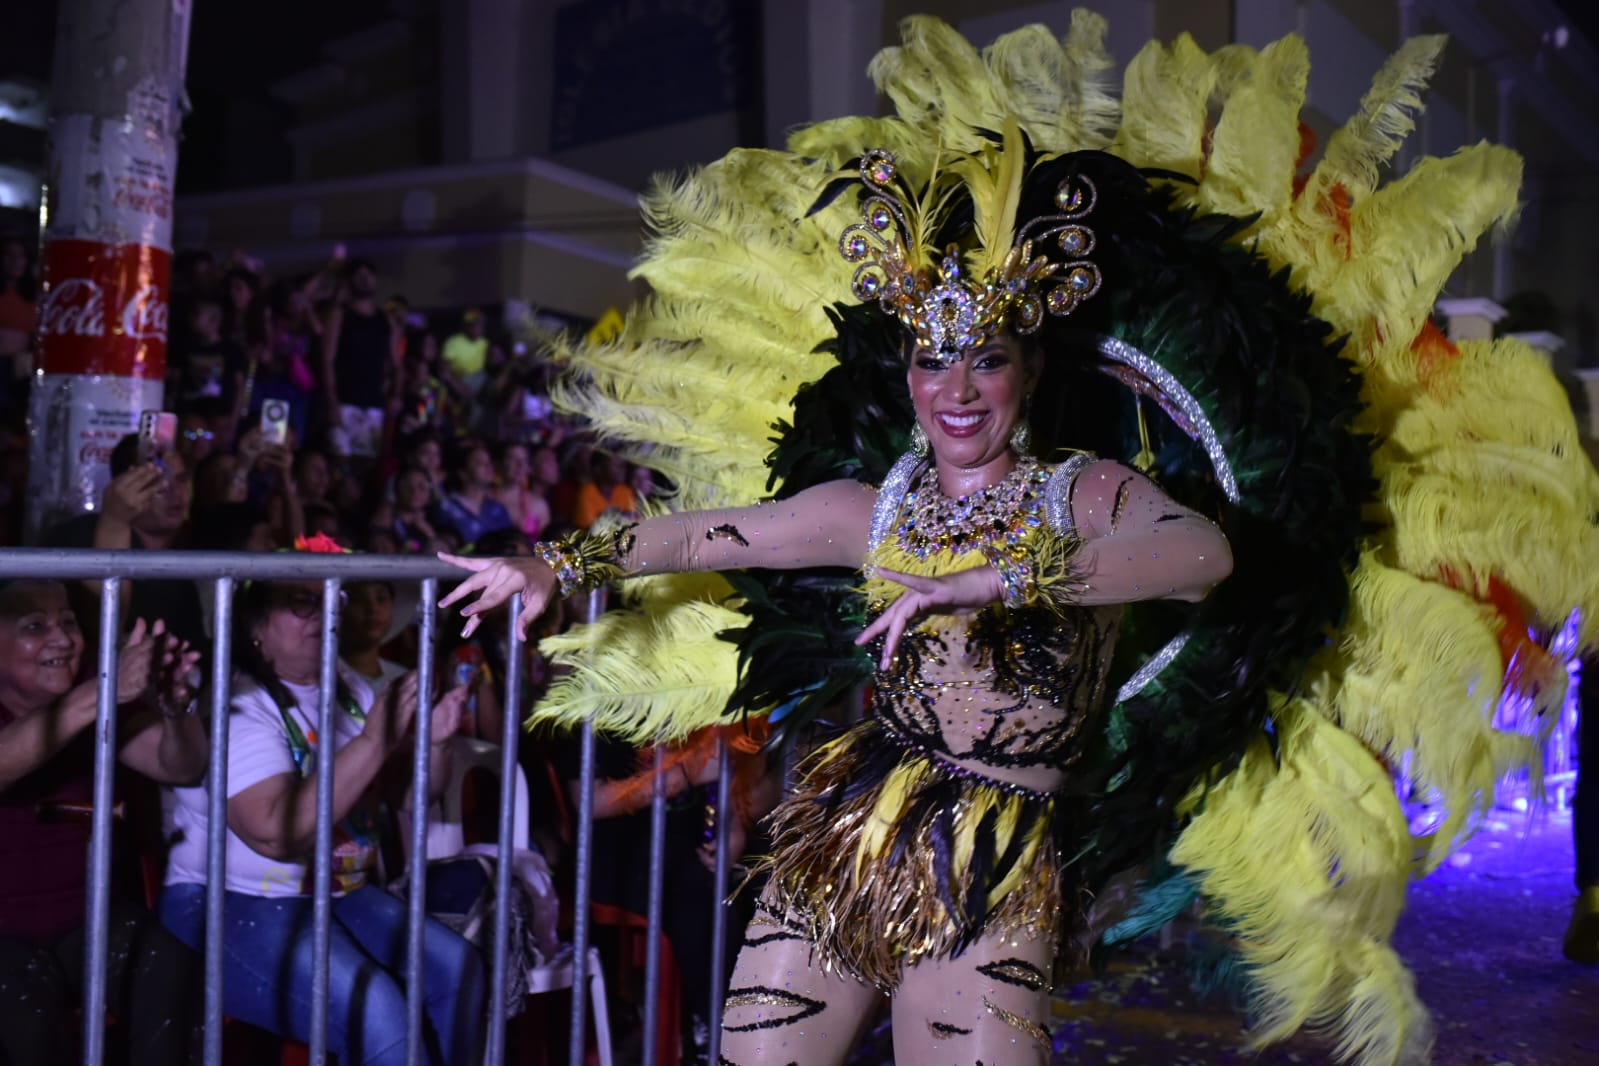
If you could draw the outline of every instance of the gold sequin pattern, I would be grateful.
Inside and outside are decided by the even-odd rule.
[[[1006,1009],[994,1003],[985,996],[983,1000],[984,1007],[992,1014],[1008,1025],[1049,1047],[1051,1043],[1050,1034],[1042,1025],[1015,1012]]]
[[[902,967],[926,958],[948,958],[979,933],[1058,939],[1063,924],[1060,859],[1052,832],[1054,799],[1010,793],[1001,785],[958,775],[938,761],[907,750],[879,786],[838,799],[851,783],[860,784],[862,762],[870,751],[884,743],[880,728],[868,721],[811,755],[797,791],[770,816],[773,850],[768,896],[804,927],[825,969],[837,969],[891,992],[899,983]],[[996,862],[986,885],[986,913],[978,929],[949,911],[945,898],[966,899],[973,889],[972,858],[985,831],[1004,863]],[[945,869],[929,838],[941,820],[947,820],[949,852]],[[954,798],[945,808],[924,802],[935,791]],[[888,859],[896,839],[918,842]]]

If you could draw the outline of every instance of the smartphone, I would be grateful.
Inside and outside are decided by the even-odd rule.
[[[287,443],[288,431],[289,408],[285,401],[270,399],[263,402],[260,415],[261,440],[268,445],[282,445]]]
[[[164,459],[174,446],[177,433],[177,416],[169,411],[142,411],[139,419],[138,440],[138,454],[140,463],[154,463],[164,466]]]

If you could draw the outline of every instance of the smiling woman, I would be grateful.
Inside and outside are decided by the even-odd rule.
[[[331,737],[318,735],[323,591],[319,582],[254,583],[242,585],[235,599],[233,642],[236,667],[229,732],[227,796],[224,1005],[228,1015],[304,1041],[309,1036],[312,953],[312,890],[317,777],[332,764],[334,783],[333,917],[330,1046],[343,1061],[380,1064],[408,1062],[404,1027],[393,1024],[406,1010],[399,974],[404,958],[405,904],[376,884],[378,805],[386,767],[402,770],[411,757],[407,736],[419,698],[416,673],[407,674],[378,697],[360,674],[341,665],[335,684],[336,718]],[[431,920],[424,931],[429,1064],[457,1064],[476,1060],[484,990],[483,967],[470,943]],[[203,941],[210,782],[177,790],[174,820],[179,832],[169,865],[160,914],[167,928],[198,951]],[[459,724],[465,692],[458,689],[437,702],[428,739],[432,784],[439,789],[449,780],[447,740]],[[416,799],[400,777],[398,806],[408,809]]]
[[[84,639],[63,587],[55,582],[20,580],[0,584],[0,1059],[10,1062],[66,1062],[75,1060],[77,992],[82,986],[82,928],[87,890],[84,857],[88,845],[93,759],[88,732],[96,717],[96,682],[78,682]],[[198,960],[163,930],[137,900],[114,897],[111,908],[107,1005],[115,1016],[125,1019],[134,1060],[155,1063],[186,1063],[198,1020]],[[119,760],[156,781],[193,781],[203,770],[207,748],[201,722],[192,712],[191,672],[197,658],[157,627],[138,622],[118,660],[118,699],[128,706],[148,700],[155,708],[120,715]]]

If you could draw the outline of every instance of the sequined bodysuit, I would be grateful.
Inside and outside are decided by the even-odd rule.
[[[1087,725],[1103,707],[1107,672],[1116,637],[1119,606],[1073,607],[1063,613],[1038,606],[1011,610],[995,605],[968,617],[937,617],[903,639],[891,668],[877,676],[871,711],[896,741],[985,777],[1044,793],[1058,789],[1080,755]],[[980,544],[1054,524],[1045,509],[1051,479],[1066,493],[1087,457],[1056,470],[1026,459],[996,488],[952,501],[937,495],[936,478],[930,468],[912,478],[891,532],[870,549],[869,565],[935,573],[983,564]],[[894,502],[886,495],[879,505],[885,510]],[[1070,532],[1069,507],[1063,517]]]
[[[945,498],[926,462],[903,458],[878,491],[850,483],[830,482],[778,503],[654,518],[620,541],[620,564],[633,574],[759,566],[864,566],[869,609],[881,610],[906,589],[877,570],[935,576],[987,565],[995,548],[1070,543],[1069,595],[922,619],[901,641],[890,668],[877,674],[870,716],[821,745],[802,764],[799,783],[768,819],[773,846],[767,887],[752,935],[795,937],[814,945],[816,964],[892,992],[910,964],[959,955],[968,944],[994,935],[1055,943],[1073,927],[1083,904],[1064,859],[1077,849],[1078,799],[1068,787],[1109,700],[1106,678],[1122,603],[1165,596],[1199,598],[1228,565],[1225,544],[1203,518],[1177,505],[1134,470],[1084,455],[1053,467],[1025,458],[1000,483],[963,498]]]

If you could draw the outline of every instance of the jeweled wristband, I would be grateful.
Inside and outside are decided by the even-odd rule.
[[[1001,603],[1008,608],[1015,609],[1032,604],[1037,599],[1037,579],[1028,551],[1024,548],[1009,550],[1000,545],[989,545],[982,550],[985,558],[998,575],[1001,583]]]
[[[621,576],[622,570],[613,560],[613,538],[597,537],[580,530],[554,541],[542,541],[534,544],[534,554],[554,572],[558,580],[560,596],[565,597],[577,591],[590,590]]]

